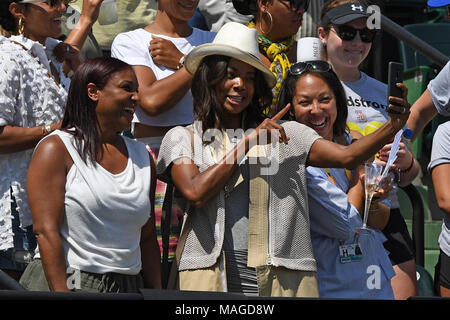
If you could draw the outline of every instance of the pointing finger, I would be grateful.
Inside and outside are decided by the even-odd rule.
[[[290,108],[291,104],[289,102],[287,105],[274,116],[271,119],[274,121],[278,121],[287,113]]]

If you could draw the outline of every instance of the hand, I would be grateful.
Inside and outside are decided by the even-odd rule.
[[[406,86],[401,83],[397,83],[397,87],[402,88],[402,98],[391,96],[389,96],[389,103],[387,111],[391,119],[392,124],[393,128],[397,131],[403,128],[405,124],[408,119],[410,113],[410,109],[411,105],[407,101],[408,90]]]
[[[78,67],[83,61],[81,53],[77,48],[65,42],[61,42],[54,48],[53,53],[58,61],[63,62],[63,71],[66,76],[72,70],[75,72]]]
[[[152,35],[152,40],[150,41],[149,52],[153,60],[157,64],[159,64],[172,69],[178,69],[179,64],[180,60],[183,55],[176,47],[171,41]]]
[[[404,142],[399,142],[399,149],[397,153],[397,158],[394,163],[391,167],[392,170],[401,169],[403,170],[408,168],[411,163],[412,159],[413,161],[413,156],[410,150],[409,150]],[[380,150],[379,155],[379,159],[382,165],[385,165],[389,157],[390,152],[392,145],[393,144],[387,144]]]
[[[81,19],[86,19],[87,22],[93,24],[98,19],[100,7],[103,1],[104,0],[83,0],[81,15]]]
[[[280,110],[277,114],[271,118],[267,118],[255,129],[256,138],[258,138],[258,143],[262,142],[260,138],[261,133],[265,133],[267,134],[266,138],[265,143],[270,143],[271,139],[272,130],[276,130],[279,131],[279,143],[284,142],[286,145],[290,139],[290,138],[286,136],[284,129],[278,122],[289,110],[291,106],[289,102],[282,110]]]

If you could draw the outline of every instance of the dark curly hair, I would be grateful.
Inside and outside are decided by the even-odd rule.
[[[231,58],[227,56],[217,55],[213,55],[203,58],[203,59],[194,75],[191,89],[193,100],[195,119],[203,123],[203,133],[210,129],[225,129],[223,126],[223,109],[217,98],[216,92],[216,88],[227,75],[227,71],[228,63]],[[255,86],[255,92],[252,100],[246,111],[246,116],[244,120],[244,129],[251,128],[262,121],[265,117],[263,111],[271,104],[272,98],[272,90],[268,85],[261,71],[256,69]]]

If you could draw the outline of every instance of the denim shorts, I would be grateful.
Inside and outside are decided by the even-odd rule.
[[[10,197],[12,198],[11,210],[13,218],[12,221],[12,227],[14,235],[14,247],[7,250],[0,251],[0,270],[6,270],[23,271],[26,267],[28,263],[32,261],[32,260],[37,243],[36,238],[34,234],[32,225],[25,228],[20,228],[20,222],[19,215],[14,197]]]

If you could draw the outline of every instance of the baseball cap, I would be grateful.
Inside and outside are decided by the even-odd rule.
[[[355,3],[347,3],[336,7],[327,12],[322,19],[321,25],[324,26],[332,23],[337,25],[341,25],[360,18],[369,18],[370,14],[367,11],[367,7],[361,4]]]
[[[431,7],[438,7],[448,5],[450,4],[450,0],[428,0],[427,4]]]

